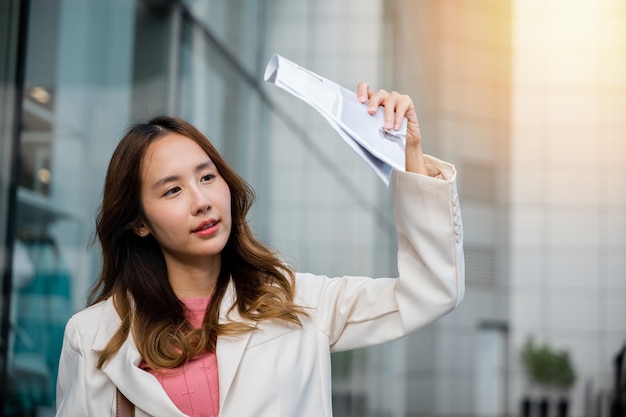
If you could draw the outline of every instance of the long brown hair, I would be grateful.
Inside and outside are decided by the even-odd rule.
[[[247,222],[247,214],[254,200],[254,191],[225,161],[203,133],[184,120],[172,117],[161,116],[144,123],[138,123],[129,128],[113,153],[106,176],[102,201],[96,221],[96,234],[102,249],[102,271],[89,296],[90,306],[111,297],[121,320],[121,325],[100,354],[99,368],[122,346],[130,331],[142,357],[152,369],[175,368],[201,352],[215,350],[217,336],[224,334],[235,334],[251,330],[253,326],[240,322],[219,323],[220,305],[230,281],[234,284],[236,295],[235,307],[243,319],[252,321],[278,319],[300,324],[300,316],[307,314],[294,303],[294,273],[267,247],[254,237]],[[170,133],[176,133],[192,139],[206,152],[229,187],[231,195],[232,227],[228,242],[222,252],[221,272],[201,329],[195,329],[187,322],[184,305],[177,297],[169,284],[164,256],[156,240],[151,236],[141,238],[133,231],[145,221],[140,197],[141,187],[141,164],[146,150],[152,142]]]

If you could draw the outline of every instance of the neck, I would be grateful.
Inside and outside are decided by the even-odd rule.
[[[188,262],[182,263],[171,260],[167,260],[167,266],[168,278],[174,292],[178,298],[197,298],[210,296],[213,292],[218,280],[221,268],[221,258],[219,257],[204,259],[201,261],[192,263]]]

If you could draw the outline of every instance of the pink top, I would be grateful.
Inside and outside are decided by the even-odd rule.
[[[217,360],[215,353],[205,353],[194,358],[182,367],[160,374],[153,371],[145,362],[140,365],[143,369],[155,376],[159,381],[170,398],[181,411],[191,417],[217,417],[219,412],[219,390]],[[201,326],[211,297],[203,298],[187,298],[181,299],[189,311],[188,319],[192,325],[197,328]]]

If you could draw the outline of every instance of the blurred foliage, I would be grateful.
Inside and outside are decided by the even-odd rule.
[[[576,374],[568,351],[556,351],[546,343],[538,345],[531,336],[526,342],[521,352],[521,358],[531,382],[535,384],[560,388],[569,388],[574,385],[576,378]]]

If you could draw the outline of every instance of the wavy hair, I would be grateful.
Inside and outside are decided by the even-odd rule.
[[[96,235],[102,250],[102,267],[100,275],[89,295],[89,306],[112,297],[122,323],[99,355],[99,368],[118,351],[131,331],[140,355],[152,369],[171,369],[184,364],[199,353],[215,351],[217,336],[242,333],[254,329],[249,321],[277,319],[301,325],[300,318],[307,314],[294,301],[294,272],[279,259],[276,253],[255,238],[247,222],[247,214],[254,200],[254,191],[225,161],[203,133],[186,121],[173,117],[159,116],[145,123],[138,123],[128,129],[113,153],[106,175],[102,201],[96,220]],[[153,142],[170,133],[177,133],[193,140],[206,152],[229,187],[231,195],[232,231],[222,253],[221,271],[201,328],[194,329],[186,318],[185,306],[176,296],[168,280],[165,258],[157,242],[151,235],[142,239],[133,231],[145,221],[141,201],[141,164],[147,148]],[[236,299],[230,309],[237,309],[243,321],[219,322],[220,307],[230,280],[234,284]]]

